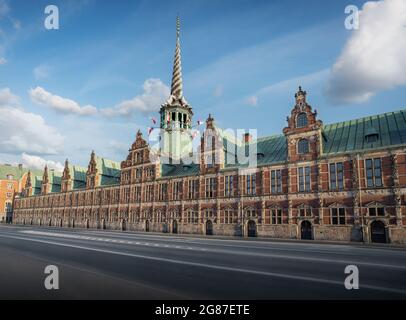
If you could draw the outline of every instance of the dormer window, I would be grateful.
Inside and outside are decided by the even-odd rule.
[[[379,138],[379,134],[377,130],[373,127],[370,127],[366,129],[365,135],[365,139],[366,143],[372,143],[377,142]]]
[[[307,116],[307,114],[303,112],[301,113],[297,116],[296,125],[296,127],[299,128],[306,127],[308,123]]]
[[[298,153],[300,154],[304,154],[309,152],[309,144],[307,139],[301,139],[300,141],[299,139],[298,146]]]

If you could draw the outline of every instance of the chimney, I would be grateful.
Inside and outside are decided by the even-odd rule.
[[[243,136],[243,141],[244,143],[248,143],[252,141],[252,135],[249,133],[244,133]]]

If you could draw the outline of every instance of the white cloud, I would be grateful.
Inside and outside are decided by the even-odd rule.
[[[20,100],[18,96],[14,95],[9,88],[2,88],[4,89],[0,89],[0,107],[3,106],[15,106],[19,105]]]
[[[60,152],[62,148],[64,140],[62,136],[58,133],[56,129],[46,124],[43,118],[39,115],[27,112],[19,108],[16,108],[9,106],[0,107],[0,150],[5,153],[27,152],[41,154],[56,154]]]
[[[0,57],[0,65],[3,65],[7,63],[7,61],[4,57]]]
[[[33,73],[36,79],[38,80],[48,78],[50,74],[50,67],[42,64],[38,66],[33,69]]]
[[[137,111],[139,112],[146,113],[157,111],[159,110],[162,103],[169,97],[170,93],[169,89],[160,79],[156,79],[150,78],[145,81],[143,85],[144,92],[130,100],[127,100],[120,103],[112,108],[107,108],[101,109],[102,114],[109,116],[127,116],[132,114]]]
[[[332,69],[326,92],[333,101],[347,103],[363,103],[379,91],[406,84],[406,0],[385,0],[374,2],[366,2],[359,13],[359,30],[353,31],[342,52]]]
[[[251,106],[257,106],[258,102],[258,100],[257,96],[252,96],[248,97],[245,101],[245,103]]]
[[[50,160],[45,160],[45,159],[38,156],[30,155],[24,152],[21,156],[24,167],[25,166],[29,168],[40,170],[44,169],[45,165],[47,165],[48,169],[53,169],[58,172],[62,172],[65,166],[61,163]]]
[[[76,102],[70,99],[64,98],[53,94],[47,91],[41,87],[37,87],[34,89],[30,89],[29,92],[32,101],[37,104],[45,106],[60,112],[81,115],[92,115],[97,113],[97,109],[93,106],[89,105],[81,106]]]

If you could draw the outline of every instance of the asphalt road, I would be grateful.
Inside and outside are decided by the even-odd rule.
[[[232,239],[220,239],[205,237],[191,237],[146,233],[138,233],[77,229],[65,229],[25,226],[0,225],[0,299],[200,299],[406,299],[406,250],[402,248],[380,247],[360,245],[322,244],[308,242],[291,242]],[[347,290],[343,283],[347,276],[344,272],[346,265],[357,265],[359,272],[359,290]],[[44,283],[47,276],[44,272],[46,265],[56,265],[59,271],[59,290],[46,290]]]

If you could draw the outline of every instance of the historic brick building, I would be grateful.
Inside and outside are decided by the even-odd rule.
[[[187,142],[193,140],[192,109],[183,96],[178,23],[178,28],[171,94],[160,110],[160,147],[157,151],[145,140],[139,130],[126,159],[119,164],[96,156],[93,151],[87,169],[65,164],[63,175],[45,170],[42,178],[29,176],[22,194],[14,202],[14,223],[72,227],[213,235],[252,236],[276,238],[406,243],[406,110],[397,111],[333,124],[324,125],[306,99],[306,92],[300,88],[295,95],[295,103],[282,134],[255,139],[246,133],[241,139],[233,137],[217,126],[211,115],[206,121],[206,129],[200,139],[198,154],[193,163],[164,161],[170,159],[179,159],[193,150]],[[245,154],[255,149],[255,167],[241,162],[238,154]]]
[[[12,218],[12,207],[13,199],[15,195],[21,193],[26,183],[26,179],[28,174],[29,169],[22,166],[22,164],[17,165],[5,164],[0,164],[0,223],[10,223]]]

